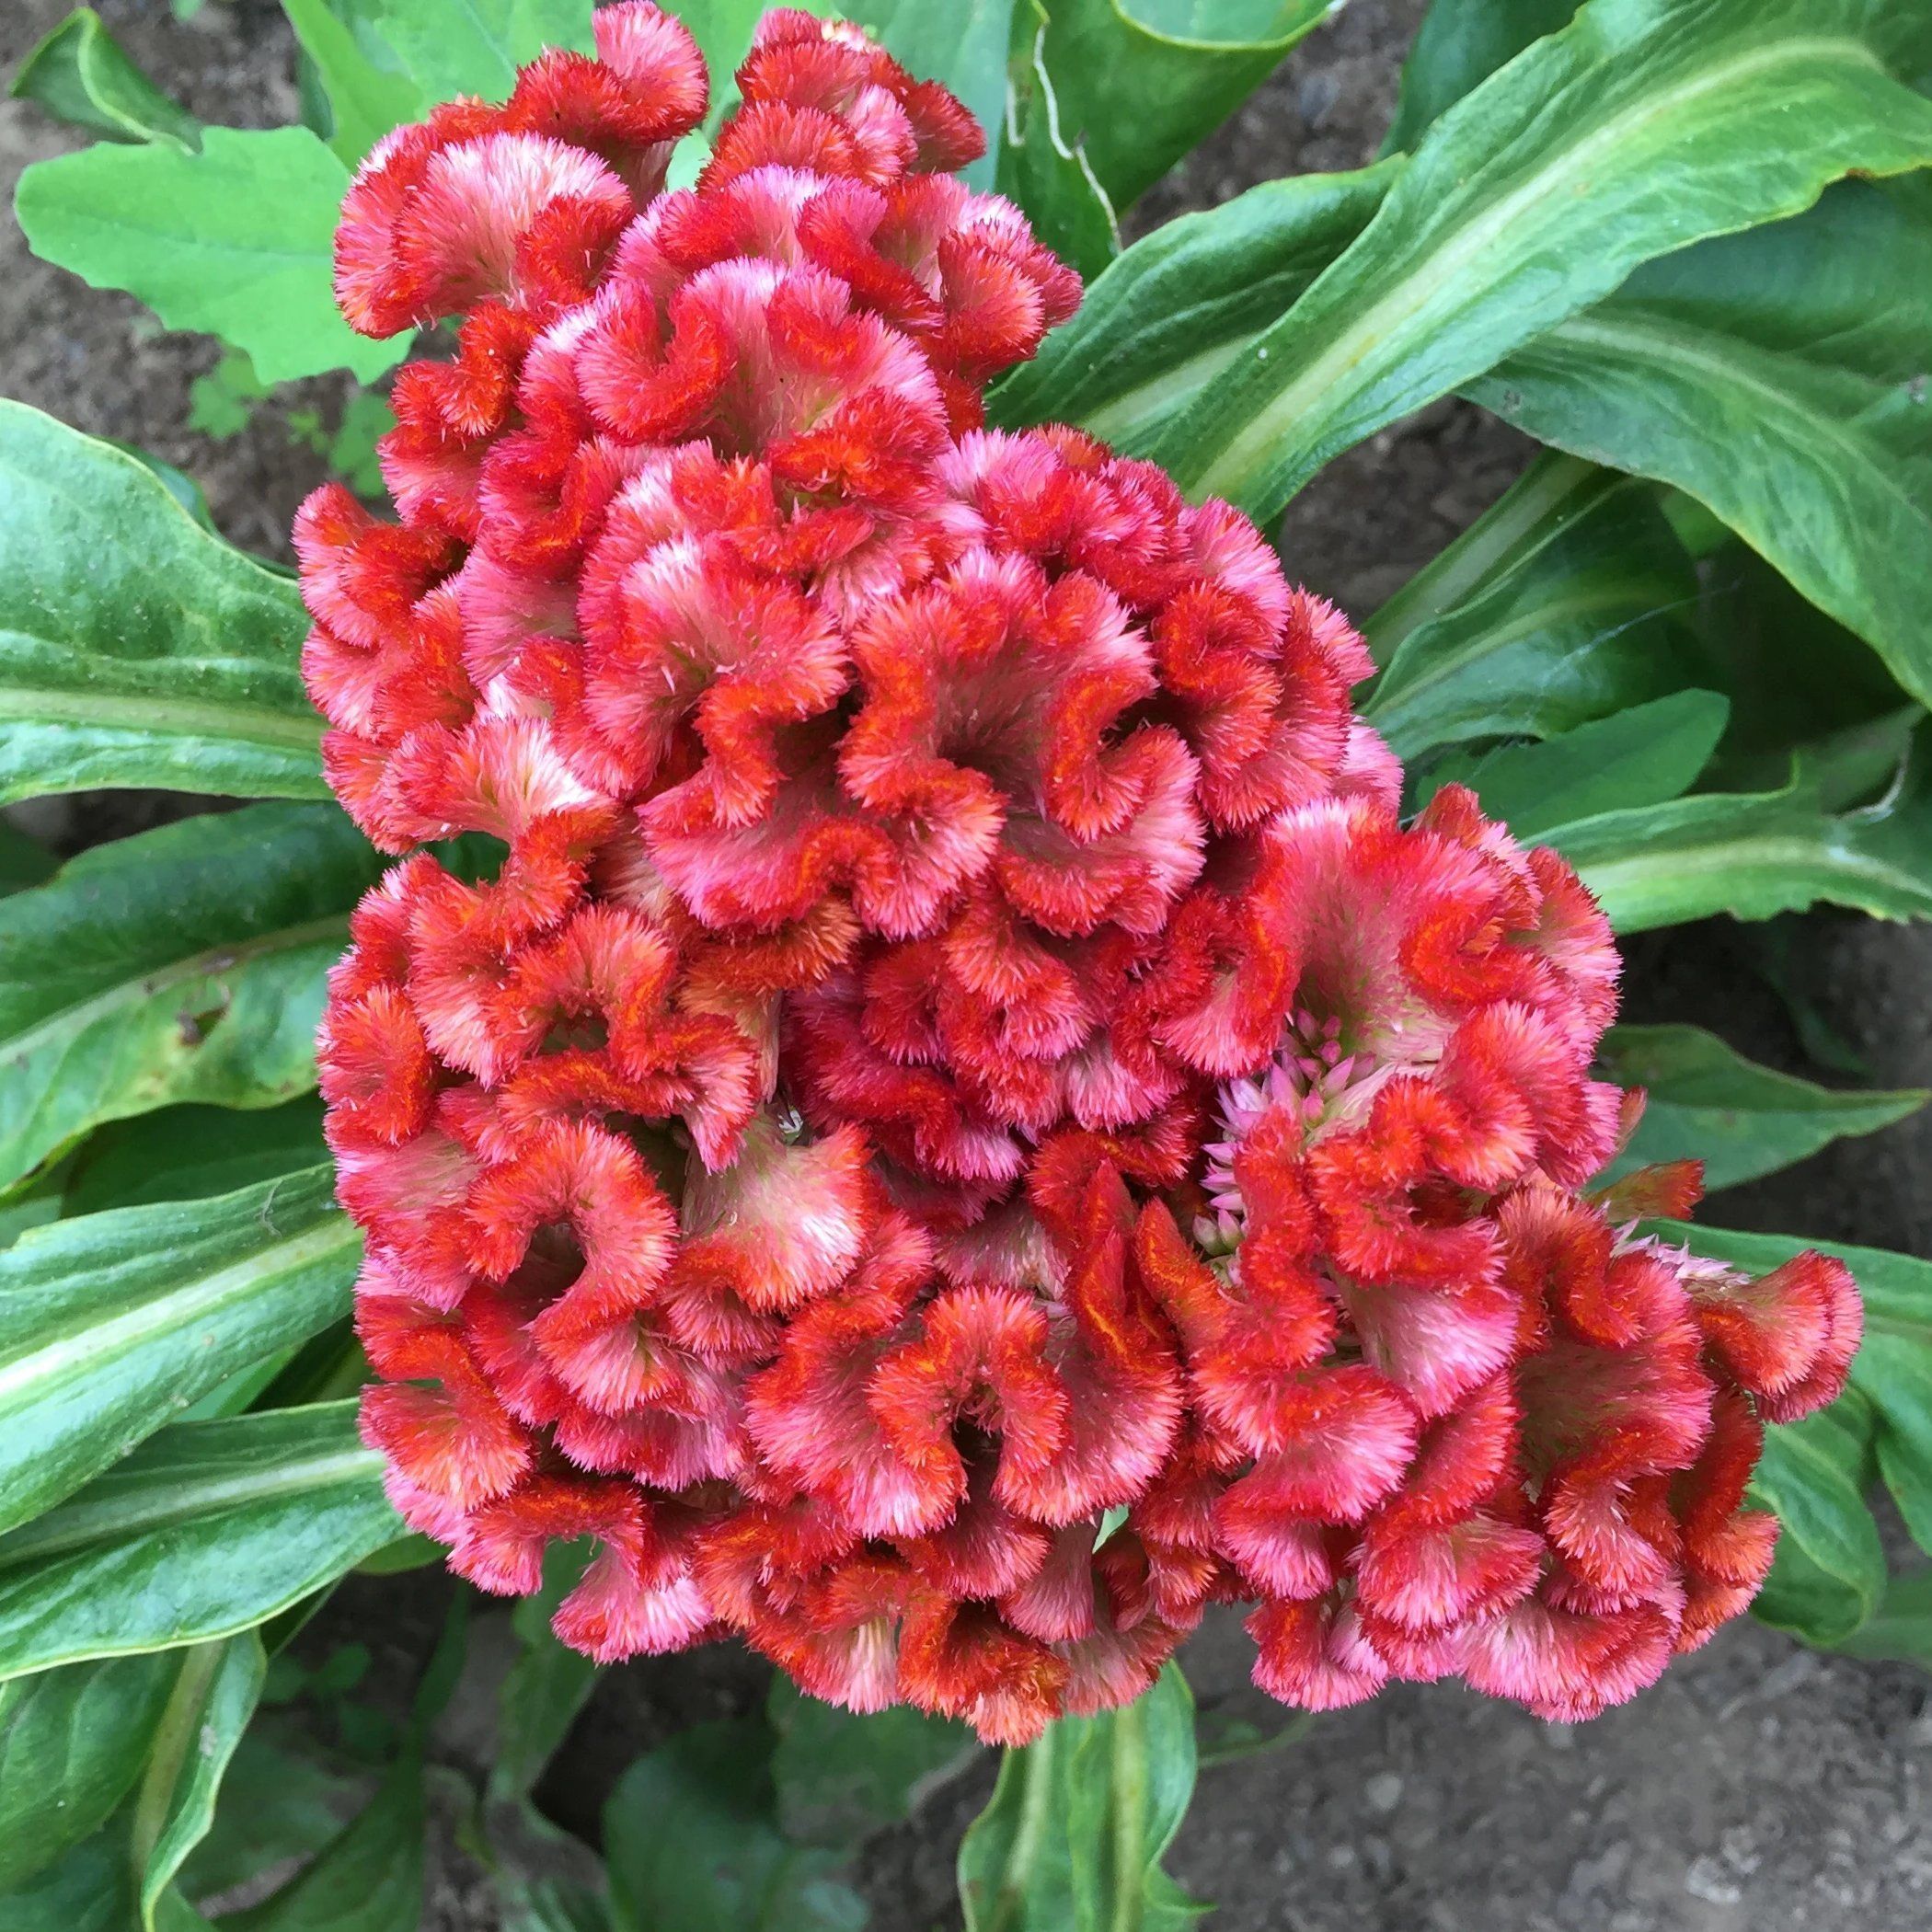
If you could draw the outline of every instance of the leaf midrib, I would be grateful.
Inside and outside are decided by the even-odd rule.
[[[1270,399],[1205,469],[1192,477],[1192,495],[1235,494],[1251,466],[1251,452],[1270,446],[1283,421],[1293,421],[1311,398],[1338,385],[1407,319],[1422,310],[1435,287],[1450,282],[1501,238],[1520,217],[1556,196],[1608,152],[1628,144],[1646,125],[1762,70],[1812,57],[1887,73],[1877,54],[1857,40],[1836,35],[1795,38],[1748,50],[1679,84],[1649,93],[1597,127],[1548,167],[1537,168],[1521,185],[1489,204],[1487,211],[1450,232],[1386,294]],[[1317,292],[1348,261],[1346,252],[1309,293]],[[1383,214],[1376,215],[1355,246],[1369,240]]]
[[[93,1506],[77,1498],[0,1541],[0,1573],[112,1540],[124,1541],[172,1526],[200,1522],[251,1505],[351,1484],[381,1472],[382,1455],[359,1445],[316,1453],[298,1461],[213,1480],[190,1480],[153,1490],[146,1508],[117,1511],[105,1502]]]
[[[1384,684],[1394,682],[1395,689],[1387,694],[1379,684],[1363,710],[1371,719],[1399,708],[1413,696],[1463,673],[1485,658],[1564,622],[1629,605],[1634,582],[1629,575],[1618,575],[1605,563],[1602,583],[1584,594],[1573,591],[1530,605],[1514,618],[1478,632],[1466,646],[1429,662],[1405,679],[1398,677],[1400,660],[1393,661],[1383,675]],[[1695,600],[1677,598],[1644,608],[1611,628],[1606,635],[1617,636],[1652,618],[1665,615]],[[1446,612],[1438,623],[1455,615]],[[1420,636],[1420,627],[1409,638]]]
[[[14,1035],[0,1037],[0,1066],[17,1065],[124,1007],[140,1005],[175,987],[201,978],[219,976],[265,957],[293,950],[323,938],[348,936],[350,918],[345,911],[244,940],[210,946],[187,958],[116,983],[87,998],[48,1014]]]
[[[1812,899],[1824,894],[1814,883],[1817,872],[1854,878],[1891,890],[1920,905],[1932,906],[1932,890],[1922,880],[1836,839],[1808,840],[1788,833],[1744,835],[1705,845],[1662,845],[1597,863],[1586,857],[1571,860],[1590,889],[1600,897],[1611,897],[1615,889],[1601,882],[1623,876],[1641,876],[1667,860],[1672,882],[1747,866],[1754,869],[1770,868],[1796,875]],[[1554,844],[1569,827],[1551,827],[1542,834],[1544,842]]]
[[[1752,370],[1742,362],[1704,344],[1738,339],[1754,354],[1796,362],[1802,359],[1708,330],[1654,316],[1606,316],[1600,309],[1570,317],[1524,348],[1531,355],[1552,337],[1643,352],[1675,362],[1701,377],[1747,392],[1757,401],[1801,422],[1808,432],[1828,439],[1864,479],[1895,499],[1910,518],[1923,524],[1932,522],[1926,511],[1896,478],[1891,460],[1879,461],[1869,443],[1835,416],[1808,410],[1785,388]],[[1506,362],[1497,373],[1506,378]]]
[[[347,1215],[329,1210],[311,1227],[193,1280],[163,1290],[103,1320],[92,1309],[77,1308],[53,1334],[11,1355],[0,1356],[0,1413],[24,1395],[42,1395],[73,1381],[79,1373],[98,1372],[115,1355],[125,1355],[157,1337],[184,1330],[233,1298],[254,1294],[265,1285],[351,1248],[360,1237]]]
[[[102,696],[88,692],[8,684],[0,676],[0,725],[9,721],[99,726],[141,733],[232,740],[311,753],[319,745],[324,724],[312,714],[278,711],[260,707],[178,700],[144,695]]]

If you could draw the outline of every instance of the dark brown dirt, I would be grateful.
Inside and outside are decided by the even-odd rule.
[[[1734,1627],[1634,1706],[1573,1731],[1448,1689],[1404,1689],[1312,1728],[1287,1748],[1208,1770],[1171,1862],[1193,1892],[1220,1903],[1215,1932],[1917,1932],[1932,1921],[1932,1712],[1917,1673],[1813,1654],[1749,1623]],[[218,442],[185,430],[189,384],[217,359],[206,339],[163,335],[128,298],[93,292],[32,259],[9,224],[0,228],[0,387],[92,431],[144,443],[201,479],[220,525],[239,543],[285,556],[288,517],[319,469],[267,409],[237,438]],[[1337,462],[1290,510],[1284,545],[1294,570],[1359,615],[1375,604],[1501,493],[1525,460],[1525,443],[1471,408],[1446,403]],[[1277,173],[1358,166],[1377,145],[1421,0],[1356,0],[1136,213],[1141,227]],[[1824,914],[1779,923],[1789,980],[1886,1086],[1932,1083],[1931,935]],[[1932,1119],[1919,1119],[1716,1201],[1710,1218],[1932,1252]],[[100,13],[147,70],[206,119],[263,124],[293,117],[289,35],[268,0],[212,1],[192,25],[174,24],[162,0],[98,0]],[[762,1693],[763,1667],[723,1650],[613,1672],[543,1787],[543,1802],[558,1821],[589,1835],[604,1793],[632,1755],[690,1720],[751,1708]],[[1716,923],[1641,939],[1630,949],[1629,1017],[1709,1024],[1757,1058],[1811,1073],[1790,1017],[1759,972],[1764,933]],[[859,1875],[880,1932],[957,1926],[950,1866],[959,1834],[990,1785],[990,1759],[867,1851]],[[310,1641],[366,1643],[402,1682],[434,1635],[436,1587],[359,1582],[342,1592]],[[1239,1629],[1221,1623],[1190,1646],[1186,1662],[1204,1707],[1272,1727],[1282,1715],[1247,1686]],[[489,1932],[498,1921],[474,1868],[454,1849],[439,1861],[425,1924],[442,1932]],[[73,143],[33,109],[0,108],[0,178]],[[9,66],[65,10],[63,0],[5,0],[0,62]],[[450,1760],[474,1768],[488,1729],[474,1696],[443,1728]],[[332,413],[343,391],[322,381],[293,399]]]

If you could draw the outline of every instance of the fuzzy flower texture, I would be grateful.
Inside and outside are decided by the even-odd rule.
[[[1336,611],[1289,583],[1249,522],[1071,429],[986,431],[982,390],[1075,309],[1079,287],[1009,203],[959,178],[984,142],[960,104],[846,27],[768,14],[694,188],[666,190],[672,148],[706,116],[707,75],[686,30],[644,0],[598,12],[594,55],[546,53],[500,106],[460,99],[379,145],[344,202],[336,289],[351,323],[375,337],[460,316],[451,355],[402,369],[382,462],[399,524],[326,486],[296,524],[329,780],[361,827],[400,863],[363,903],[332,984],[320,1059],[342,1202],[368,1234],[358,1325],[377,1375],[362,1411],[400,1511],[486,1591],[531,1593],[553,1542],[592,1553],[556,1619],[563,1640],[605,1661],[740,1634],[817,1696],[865,1711],[904,1700],[1008,1743],[1136,1696],[1213,1602],[1248,1604],[1260,1685],[1312,1709],[1447,1675],[1567,1720],[1629,1696],[1747,1604],[1769,1565],[1776,1524],[1743,1500],[1765,1422],[1805,1414],[1841,1388],[1860,1321],[1844,1270],[1813,1255],[1753,1281],[1635,1233],[1695,1199],[1692,1165],[1591,1189],[1641,1104],[1589,1076],[1618,971],[1605,920],[1560,858],[1520,848],[1454,787],[1403,822],[1396,762],[1350,707],[1367,653]],[[476,877],[427,848],[466,832],[497,857]]]

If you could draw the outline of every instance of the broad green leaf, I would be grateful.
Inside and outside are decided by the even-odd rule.
[[[108,1125],[95,1132],[79,1150],[64,1190],[64,1213],[73,1215],[158,1202],[207,1199],[316,1165],[328,1157],[321,1137],[322,1106],[316,1096],[307,1095],[259,1112],[203,1106],[176,1107]]]
[[[835,1850],[855,1848],[869,1833],[909,1817],[927,1790],[967,1761],[979,1748],[967,1727],[903,1707],[864,1715],[848,1712],[805,1696],[781,1676],[773,1685],[766,1713],[778,1740],[771,1759],[778,1819],[788,1837]]]
[[[520,1647],[500,1692],[497,1754],[489,1777],[489,1796],[496,1803],[527,1798],[595,1686],[599,1671],[592,1660],[564,1645],[551,1628],[551,1620],[563,1598],[581,1580],[590,1551],[580,1544],[552,1544],[545,1556],[543,1588],[517,1604],[512,1618]]]
[[[1656,806],[1610,812],[1547,830],[1543,838],[1574,864],[1619,931],[1631,932],[1723,913],[1756,920],[1824,901],[1894,919],[1932,916],[1932,745],[1915,742],[1884,792],[1871,803],[1849,804],[1839,795],[1842,762],[1828,756],[1801,755],[1789,783],[1775,792],[1697,794]],[[1863,776],[1871,769],[1862,752],[1847,765]]]
[[[1124,209],[1227,117],[1301,39],[1332,11],[1333,0],[1048,0],[1045,63],[1060,97],[1060,124],[1070,141],[1081,144],[1113,207]]]
[[[140,1932],[170,1932],[185,1915],[172,1883],[187,1857],[209,1832],[225,1772],[259,1697],[267,1662],[259,1636],[249,1631],[220,1641],[194,1645],[184,1653],[169,1703],[152,1742],[146,1770],[134,1803],[131,1826],[132,1857],[139,1886]]]
[[[346,947],[348,915],[382,862],[334,806],[268,805],[185,821],[90,850],[44,885],[0,900],[0,1182],[11,1183],[98,1124],[185,1100],[253,1109],[275,1105],[314,1087],[314,1033],[322,1011],[327,972]]]
[[[123,1814],[17,1889],[0,1895],[0,1921],[9,1932],[130,1932],[137,1908],[132,1891]]]
[[[1255,333],[1289,307],[1367,224],[1401,165],[1386,163],[1353,173],[1303,176],[1265,183],[1215,208],[1177,217],[1127,249],[1089,285],[1076,316],[1049,335],[1038,357],[1011,373],[989,398],[989,416],[999,426],[1018,427],[1049,420],[1073,420],[1130,453],[1146,446],[1158,426],[1215,377]]]
[[[7,91],[13,98],[29,99],[67,123],[94,130],[115,141],[132,143],[161,142],[187,151],[199,145],[202,123],[155,86],[113,40],[92,7],[77,8],[44,37],[21,63]]]
[[[1849,1654],[1867,1660],[1911,1662],[1932,1671],[1932,1569],[1921,1569],[1891,1578],[1878,1609],[1869,1620],[1837,1646]]]
[[[991,1801],[967,1832],[958,1857],[966,1932],[1182,1932],[1206,1909],[1185,1895],[1159,1865],[1192,1796],[1196,1772],[1193,1699],[1177,1664],[1168,1663],[1155,1685],[1135,1703],[1095,1718],[1057,1719],[1035,1744],[1006,1752]]]
[[[976,189],[991,189],[1006,109],[1008,52],[1017,0],[951,0],[940,6],[928,0],[847,0],[838,10],[868,29],[886,49],[918,80],[937,80],[958,96],[987,134],[987,154],[962,172]],[[1029,0],[1018,0],[1023,12]]]
[[[222,441],[242,433],[253,419],[258,406],[270,394],[269,386],[261,382],[246,354],[231,350],[206,374],[197,377],[190,384],[188,428]]]
[[[1386,152],[1409,151],[1443,113],[1535,40],[1567,27],[1575,15],[1581,0],[1434,0],[1418,30],[1403,67],[1397,109],[1384,146]]]
[[[86,1658],[120,1655],[200,1642],[248,1630],[346,1571],[398,1534],[398,1520],[382,1490],[382,1457],[359,1442],[354,1401],[172,1425],[61,1504],[0,1539],[0,1678]]]
[[[1611,1170],[1613,1176],[1650,1163],[1696,1157],[1704,1162],[1706,1189],[1712,1190],[1765,1176],[1800,1161],[1837,1138],[1873,1133],[1917,1111],[1932,1096],[1921,1089],[1883,1092],[1828,1089],[1745,1060],[1714,1034],[1686,1025],[1616,1026],[1604,1037],[1597,1057],[1606,1077],[1624,1087],[1641,1087],[1649,1096],[1643,1117],[1628,1147]]]
[[[66,1171],[64,1163],[56,1163],[23,1187],[13,1191],[0,1205],[0,1250],[11,1246],[29,1229],[59,1218],[63,1211]]]
[[[378,66],[358,44],[351,29],[325,0],[282,0],[282,7],[327,95],[332,126],[327,144],[343,163],[352,169],[381,137],[400,123],[419,118],[426,106],[422,90],[406,75]]]
[[[1405,761],[1446,744],[1500,736],[1553,736],[1695,681],[1685,626],[1698,594],[1695,571],[1645,486],[1560,458],[1536,465],[1492,511],[1371,619],[1364,632],[1383,671],[1363,705],[1364,714]]]
[[[58,859],[45,846],[0,819],[0,897],[46,881],[58,868]]]
[[[157,1654],[70,1665],[0,1685],[0,1895],[59,1859],[108,1822],[138,1778],[180,1668],[178,1657]]]
[[[1449,759],[1432,771],[1430,790],[1453,780],[1475,789],[1487,814],[1505,822],[1518,838],[1530,843],[1551,827],[1608,811],[1666,802],[1685,793],[1702,773],[1725,730],[1730,702],[1718,693],[1693,689],[1640,704],[1536,743],[1504,745],[1476,759]]]
[[[731,79],[748,51],[754,29],[765,10],[764,0],[680,0],[672,10],[694,36],[706,63],[710,78],[710,103],[707,124],[714,124],[729,99],[736,99]],[[813,5],[807,9],[817,14],[830,11],[823,5]]]
[[[173,1416],[246,1365],[339,1319],[349,1311],[361,1236],[332,1203],[330,1171],[320,1167],[213,1201],[125,1209],[33,1228],[0,1256],[0,1529],[23,1524],[108,1467]]]
[[[1640,269],[1614,296],[1528,343],[1466,392],[1533,436],[1602,463],[1670,482],[1708,506],[1825,613],[1869,641],[1907,692],[1932,702],[1932,643],[1924,620],[1924,586],[1932,573],[1932,183],[1920,177],[1897,182],[1845,181],[1800,218],[1712,241]]]
[[[465,94],[501,101],[512,92],[518,70],[549,46],[592,52],[591,24],[593,0],[385,0],[376,26],[429,102],[442,102]]]
[[[323,797],[318,721],[303,691],[298,655],[308,625],[293,581],[228,544],[201,523],[149,460],[75,431],[24,405],[0,399],[0,802],[84,788],[139,786],[247,796]]]
[[[1875,1610],[1886,1586],[1883,1546],[1864,1494],[1869,1477],[1864,1439],[1856,1426],[1831,1410],[1769,1430],[1752,1487],[1759,1499],[1777,1512],[1783,1528],[1774,1569],[1754,1606],[1760,1618],[1816,1643],[1835,1644],[1859,1627]]]
[[[295,1726],[282,1726],[272,1713],[253,1722],[236,1745],[208,1832],[182,1866],[177,1880],[185,1895],[199,1900],[250,1882],[284,1860],[311,1857],[351,1820],[374,1793],[374,1778],[363,1768],[338,1764]]]
[[[1809,1247],[1843,1260],[1857,1282],[1866,1313],[1865,1337],[1851,1371],[1852,1396],[1868,1404],[1875,1418],[1874,1443],[1878,1467],[1916,1543],[1932,1554],[1932,1408],[1926,1396],[1932,1384],[1932,1261],[1886,1251],[1818,1240],[1745,1234],[1687,1224],[1652,1224],[1671,1239],[1686,1243],[1693,1250],[1762,1274]],[[1843,1398],[1826,1414],[1835,1417],[1850,1399]]]
[[[420,1932],[423,1907],[425,1797],[420,1747],[411,1744],[386,1777],[375,1795],[352,1822],[286,1886],[265,1900],[221,1920],[232,1932]]]
[[[103,144],[31,165],[20,175],[15,212],[34,252],[98,288],[122,289],[144,301],[169,328],[208,331],[248,353],[263,380],[273,384],[344,366],[367,382],[398,361],[408,346],[406,335],[377,343],[354,334],[335,308],[331,288],[333,233],[350,175],[342,161],[305,127],[242,131],[211,126],[194,155],[166,146],[122,147]]]
[[[637,1761],[621,1779],[604,1808],[603,1834],[610,1878],[612,1922],[620,1932],[857,1932],[866,1922],[865,1905],[850,1889],[831,1876],[837,1856],[788,1840],[779,1827],[771,1768],[774,1736],[763,1719],[698,1724]]]
[[[1611,293],[1639,264],[1703,238],[1802,212],[1830,181],[1852,170],[1880,177],[1909,171],[1932,160],[1932,104],[1892,77],[1886,65],[1926,36],[1924,21],[1865,0],[1593,0],[1567,30],[1539,41],[1452,108],[1430,131],[1361,238],[1184,415],[1169,422],[1155,449],[1190,494],[1228,496],[1260,519],[1271,516],[1328,458],[1488,370],[1524,343]]]
[[[1119,252],[1121,244],[1116,207],[1093,168],[1081,141],[1070,132],[1045,52],[1048,16],[1042,0],[1021,0],[1014,15],[1015,42],[1004,135],[996,167],[997,189],[1025,209],[1040,239],[1089,280],[1098,275]]]
[[[1699,683],[1725,692],[1731,698],[1731,719],[1711,783],[1725,788],[1755,788],[1767,776],[1780,776],[1793,749],[1823,739],[1868,728],[1900,710],[1902,693],[1869,646],[1820,612],[1753,551],[1727,532],[1708,558],[1699,625]],[[1693,501],[1672,491],[1674,502]]]

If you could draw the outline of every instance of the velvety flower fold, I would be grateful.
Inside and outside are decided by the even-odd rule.
[[[1773,1524],[1742,1500],[1763,1428],[1832,1397],[1857,1344],[1857,1305],[1841,1269],[1812,1256],[1756,1283],[1642,1239],[1636,1217],[1689,1204],[1683,1173],[1586,1193],[1632,1115],[1589,1071],[1617,973],[1605,923],[1560,859],[1519,848],[1453,787],[1404,823],[1396,763],[1350,707],[1368,653],[1242,517],[1071,429],[987,431],[981,392],[1074,311],[1079,288],[1010,204],[957,178],[983,144],[965,109],[845,26],[767,15],[695,186],[665,190],[672,153],[704,120],[707,77],[686,31],[645,0],[598,12],[594,55],[546,54],[500,106],[455,101],[374,150],[344,202],[336,291],[351,323],[374,335],[456,320],[450,356],[401,370],[382,458],[398,523],[327,487],[295,525],[329,782],[396,868],[363,903],[331,987],[320,1060],[341,1199],[369,1236],[357,1320],[378,1381],[362,1411],[398,1508],[483,1589],[534,1591],[547,1543],[590,1538],[596,1555],[557,1617],[564,1639],[604,1660],[739,1632],[816,1694],[867,1710],[905,1699],[1008,1742],[1138,1695],[1211,1601],[1249,1602],[1263,1685],[1316,1708],[1448,1673],[1566,1718],[1630,1694],[1749,1599],[1769,1560]],[[424,848],[464,834],[495,854],[473,872]]]

